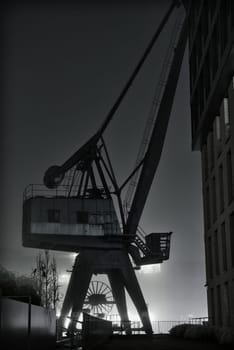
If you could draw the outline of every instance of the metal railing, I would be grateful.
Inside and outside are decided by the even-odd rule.
[[[23,201],[25,201],[28,199],[40,196],[49,198],[52,197],[57,197],[62,196],[67,197],[67,192],[69,187],[65,185],[59,186],[58,188],[54,189],[49,189],[42,184],[29,184],[25,189],[23,193]]]
[[[163,320],[153,321],[152,324],[153,332],[156,334],[165,334],[169,333],[170,329],[178,325],[185,324],[190,324],[205,325],[210,324],[211,320],[207,317],[201,317],[197,318],[190,318],[186,320],[169,320],[161,321]]]
[[[77,197],[78,189],[79,191],[79,186],[77,185],[73,185],[73,189],[71,193],[70,189],[70,185],[63,184],[54,189],[50,189],[45,186],[46,185],[40,184],[29,184],[25,189],[23,193],[23,201],[25,201],[28,199],[40,196],[41,197],[51,198],[52,197],[65,197],[63,198]],[[93,198],[88,193],[88,188],[86,196],[82,197],[85,198]],[[103,188],[98,186],[98,190],[102,190]],[[104,194],[103,195],[103,199],[105,199],[106,198]]]

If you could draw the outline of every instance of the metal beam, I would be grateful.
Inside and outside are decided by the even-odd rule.
[[[164,92],[159,109],[158,114],[152,134],[146,154],[138,183],[127,222],[125,234],[136,234],[137,228],[143,211],[150,188],[156,171],[160,160],[163,147],[168,124],[170,116],[175,93],[185,49],[187,37],[187,18],[185,18],[177,46],[175,49],[175,53],[168,77]]]

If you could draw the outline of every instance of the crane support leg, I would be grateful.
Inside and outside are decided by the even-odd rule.
[[[112,269],[108,274],[108,276],[110,283],[113,295],[121,320],[123,327],[126,331],[127,335],[131,333],[129,317],[128,318],[126,299],[125,291],[124,286],[124,280],[122,272],[120,269]]]
[[[90,282],[92,275],[92,266],[88,263],[86,255],[81,252],[77,258],[76,261],[74,268],[74,280],[72,292],[72,295],[71,295],[73,302],[71,317],[74,324],[75,327],[76,323],[76,322],[79,318],[80,314],[81,313],[84,301]],[[71,325],[72,327],[72,322]]]
[[[71,325],[70,330],[74,326],[80,314],[90,282],[92,274],[107,274],[111,285],[113,294],[121,319],[125,325],[125,329],[126,333],[131,333],[130,326],[127,310],[125,291],[126,288],[138,312],[142,322],[144,331],[148,334],[152,334],[152,327],[150,321],[147,307],[128,254],[127,250],[123,248],[123,249],[100,250],[88,249],[81,251],[79,255],[76,259],[67,292],[62,309],[61,320],[65,319],[71,309],[73,310],[71,316],[74,321]]]
[[[85,254],[81,252],[77,258],[76,258],[72,273],[66,294],[62,307],[59,325],[60,327],[64,327],[64,322],[65,318],[69,313],[70,310],[72,310],[71,315],[72,320],[71,327],[75,326],[75,324],[78,319],[81,312],[84,301],[89,285],[91,279],[92,273],[91,265],[87,261]]]
[[[153,333],[152,327],[149,316],[148,309],[143,296],[141,289],[130,261],[128,256],[126,256],[126,260],[124,265],[123,272],[125,283],[126,288],[137,310],[142,322],[144,330],[149,335]]]

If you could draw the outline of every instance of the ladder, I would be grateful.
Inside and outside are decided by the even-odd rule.
[[[144,256],[148,256],[152,255],[152,253],[148,246],[145,243],[137,234],[134,239],[134,242],[138,248],[144,255]]]

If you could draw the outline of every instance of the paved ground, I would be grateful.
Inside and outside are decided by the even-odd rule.
[[[186,340],[172,337],[168,335],[156,335],[149,337],[142,335],[136,335],[134,336],[116,336],[111,339],[107,344],[101,346],[99,349],[106,350],[168,350],[219,350],[223,349],[230,350],[233,348],[232,347],[216,344],[218,343],[213,343],[197,341]]]

